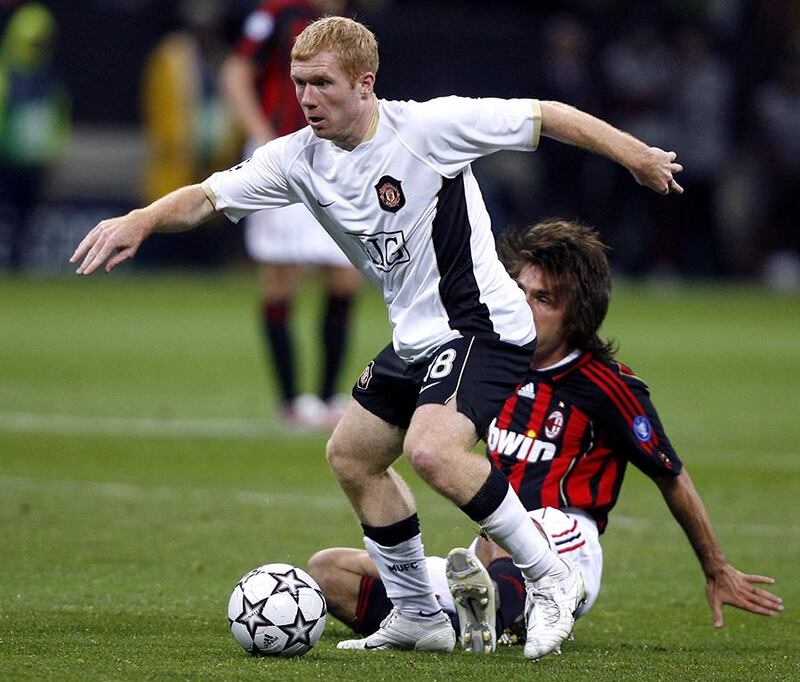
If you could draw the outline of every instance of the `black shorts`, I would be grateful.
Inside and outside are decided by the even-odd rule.
[[[536,342],[520,347],[486,336],[467,336],[454,339],[437,348],[431,358],[412,364],[407,364],[398,357],[391,344],[384,348],[364,370],[353,388],[352,397],[365,409],[387,422],[406,429],[417,406],[427,404],[447,404],[455,398],[457,410],[472,421],[479,436],[483,437],[490,422],[500,411],[505,401],[521,381],[529,365]]]

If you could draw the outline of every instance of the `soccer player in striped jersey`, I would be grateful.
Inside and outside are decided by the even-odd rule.
[[[288,426],[307,427],[335,426],[344,408],[344,402],[335,393],[348,339],[353,300],[361,281],[360,275],[337,245],[302,204],[294,204],[278,210],[258,211],[246,218],[244,236],[247,253],[258,265],[262,290],[260,318],[265,346],[277,379],[282,405],[281,417]],[[345,8],[344,0],[262,0],[245,21],[242,36],[221,67],[220,83],[231,109],[247,138],[245,155],[250,156],[256,148],[277,137],[297,131],[306,125],[305,116],[294,95],[294,87],[289,74],[291,49],[294,40],[307,24],[325,14],[340,14]],[[325,290],[320,329],[322,356],[319,387],[316,394],[298,394],[297,369],[301,364],[291,330],[293,301],[305,270],[310,267],[317,269]]]
[[[81,242],[70,260],[81,263],[76,273],[88,276],[102,266],[107,272],[135,254],[142,240],[154,231],[188,230],[221,211],[234,221],[261,209],[303,203],[361,272],[383,292],[392,328],[392,341],[369,363],[353,388],[352,399],[327,445],[328,462],[361,522],[368,551],[395,606],[373,636],[338,643],[341,649],[447,651],[455,646],[455,633],[436,599],[424,561],[424,552],[414,498],[392,465],[402,454],[424,481],[455,504],[511,555],[525,577],[527,628],[524,656],[535,660],[556,650],[572,630],[575,610],[585,597],[580,572],[560,558],[527,520],[525,508],[500,471],[471,450],[525,372],[536,343],[536,332],[526,299],[497,259],[488,214],[471,167],[472,161],[500,150],[534,151],[542,136],[584,147],[622,164],[639,183],[663,194],[683,191],[674,176],[682,170],[675,153],[650,146],[590,115],[560,103],[525,99],[443,97],[426,102],[381,101],[373,93],[379,55],[374,35],[363,24],[340,17],[328,17],[310,24],[295,40],[290,74],[309,126],[259,147],[249,161],[172,193],[142,209],[99,223]]]
[[[696,554],[706,578],[706,592],[715,627],[723,626],[722,604],[730,604],[761,615],[773,615],[782,610],[781,599],[755,585],[775,582],[769,577],[741,573],[726,560],[691,478],[670,444],[644,381],[615,358],[613,346],[597,335],[607,311],[611,284],[605,249],[594,230],[568,221],[549,221],[504,237],[499,244],[500,257],[525,294],[536,321],[538,342],[529,371],[490,424],[486,436],[488,458],[507,478],[552,548],[581,570],[587,599],[576,609],[576,618],[590,610],[600,589],[603,559],[599,537],[606,529],[609,513],[617,501],[627,464],[631,463],[653,479]],[[521,575],[505,551],[485,538],[478,538],[469,549],[454,549],[447,558],[428,557],[428,570],[443,608],[458,620],[462,645],[470,651],[492,652],[496,638],[522,620],[525,591]],[[315,554],[308,567],[322,587],[330,612],[362,634],[370,633],[387,613],[390,605],[366,552],[335,547]]]

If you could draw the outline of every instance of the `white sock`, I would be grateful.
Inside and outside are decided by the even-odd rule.
[[[399,610],[415,616],[438,613],[441,607],[434,594],[429,575],[420,533],[413,537],[394,546],[379,545],[368,537],[363,537],[367,552],[376,565],[388,597]]]
[[[514,563],[528,580],[535,581],[549,573],[554,575],[565,574],[568,569],[555,552],[551,550],[548,541],[543,537],[530,518],[514,490],[509,486],[504,500],[494,512],[481,521],[480,525],[490,538],[510,554]]]

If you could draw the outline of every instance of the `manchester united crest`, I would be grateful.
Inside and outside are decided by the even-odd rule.
[[[405,204],[405,197],[402,190],[402,181],[395,179],[388,175],[383,175],[375,186],[378,197],[379,203],[382,209],[392,213],[397,213]]]
[[[373,370],[374,364],[374,359],[365,368],[360,376],[357,381],[357,387],[362,390],[367,390],[372,377]]]

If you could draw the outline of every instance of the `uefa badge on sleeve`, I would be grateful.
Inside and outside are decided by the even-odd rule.
[[[636,436],[641,443],[647,443],[652,438],[652,428],[650,422],[647,417],[643,415],[638,415],[633,421],[633,429]]]

